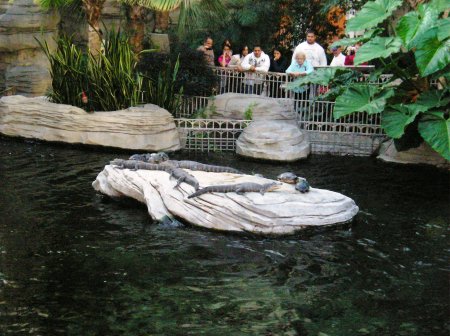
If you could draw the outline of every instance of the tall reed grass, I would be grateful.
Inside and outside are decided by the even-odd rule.
[[[73,44],[71,37],[61,36],[57,41],[57,48],[53,53],[46,42],[39,42],[50,63],[50,72],[52,79],[52,88],[48,95],[52,102],[74,105],[83,108],[88,111],[110,111],[123,109],[145,103],[152,103],[168,109],[172,114],[178,108],[183,90],[182,88],[175,93],[175,85],[179,68],[179,61],[172,68],[170,64],[160,72],[157,80],[153,80],[141,74],[137,69],[138,55],[134,53],[128,42],[128,37],[122,32],[107,32],[103,45],[103,52],[96,56],[82,52],[80,48]]]

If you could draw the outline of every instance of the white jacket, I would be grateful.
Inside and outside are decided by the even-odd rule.
[[[334,56],[330,64],[330,66],[345,66],[345,56],[341,53],[337,56],[338,57]]]
[[[270,60],[268,55],[263,52],[262,51],[260,57],[256,57],[253,52],[245,57],[240,66],[245,70],[249,70],[251,66],[255,66],[256,72],[246,72],[245,75],[246,79],[244,84],[250,85],[257,84],[261,84],[263,80],[265,72],[266,74],[270,67]],[[258,73],[262,74],[264,75],[258,75]]]
[[[302,51],[306,56],[306,60],[307,60],[311,63],[313,67],[318,66],[325,66],[327,65],[327,61],[324,49],[317,43],[312,44],[308,44],[305,40],[305,42],[300,43],[295,49],[293,53],[292,62],[295,62],[295,56],[297,52]]]

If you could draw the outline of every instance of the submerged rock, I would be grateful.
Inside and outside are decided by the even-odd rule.
[[[94,189],[112,197],[130,197],[147,205],[149,214],[154,220],[161,221],[167,218],[180,218],[193,225],[223,231],[250,232],[258,234],[275,235],[289,234],[307,227],[319,226],[343,223],[351,220],[358,213],[358,208],[353,200],[339,193],[311,187],[308,193],[302,194],[295,189],[295,185],[280,183],[278,188],[274,191],[267,192],[263,195],[257,192],[250,192],[240,195],[233,192],[227,193],[207,193],[191,199],[187,198],[195,191],[193,187],[183,182],[178,188],[174,188],[176,181],[169,178],[169,174],[163,171],[137,170],[120,169],[108,164],[92,184]],[[249,175],[226,173],[214,173],[186,170],[199,181],[201,187],[249,182],[264,184],[273,181],[260,177]]]
[[[51,103],[43,97],[29,98],[21,96],[5,96],[0,99],[0,133],[10,136],[16,136],[51,141],[59,141],[69,143],[75,143],[151,151],[172,151],[180,149],[179,134],[171,114],[166,110],[150,103],[142,107],[131,107],[124,110],[88,113],[77,107],[69,105]]]

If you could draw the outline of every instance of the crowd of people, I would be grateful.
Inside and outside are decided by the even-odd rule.
[[[231,41],[227,39],[222,43],[221,54],[216,60],[213,49],[213,39],[210,37],[206,37],[203,44],[197,49],[203,52],[209,65],[214,66],[233,68],[239,71],[256,72],[272,72],[287,73],[295,77],[309,73],[316,67],[321,66],[327,66],[327,58],[324,48],[316,42],[316,35],[314,31],[309,30],[306,37],[306,41],[302,42],[294,49],[291,61],[289,63],[286,56],[282,55],[282,51],[279,47],[273,49],[270,56],[263,51],[260,45],[253,45],[253,52],[250,52],[249,46],[245,45],[240,48],[236,54],[233,54],[233,49]],[[340,46],[333,46],[330,50],[333,56],[329,66],[344,66],[353,65],[355,54],[360,45],[358,44],[353,47],[347,48],[347,54],[344,55]],[[302,63],[298,62],[302,59]]]

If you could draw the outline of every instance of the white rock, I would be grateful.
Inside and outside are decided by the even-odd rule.
[[[152,151],[172,151],[180,149],[179,135],[172,116],[169,112],[155,105],[148,104],[143,107],[132,107],[125,110],[89,113],[77,107],[49,102],[41,97],[29,98],[21,96],[5,96],[0,99],[0,133],[10,136],[18,136],[28,138],[32,138],[49,141],[58,141],[70,143],[76,143]]]
[[[267,121],[254,121],[247,127],[243,131],[236,142],[236,153],[243,156],[260,159],[279,161],[294,161],[305,158],[310,154],[311,148],[310,144],[304,133],[300,130],[296,122],[292,121],[275,121],[269,120]]]
[[[436,152],[427,144],[424,141],[419,147],[400,152],[396,150],[393,140],[389,140],[381,144],[379,154],[377,158],[387,162],[392,162],[406,164],[423,164],[432,165],[443,168],[450,169],[450,163]]]
[[[257,95],[230,93],[227,93],[216,96],[208,102],[208,110],[210,113],[209,117],[213,119],[231,119],[244,120],[246,111],[250,109],[252,113],[252,120],[291,120],[295,118],[294,107],[294,100],[290,99],[276,99]]]
[[[123,195],[133,198],[140,202],[147,204],[149,215],[156,220],[162,220],[165,216],[181,218],[185,221],[197,226],[224,231],[249,232],[274,235],[289,234],[307,227],[328,225],[342,223],[349,221],[356,215],[358,209],[353,200],[341,194],[326,190],[311,188],[309,192],[303,194],[295,190],[294,185],[280,184],[277,190],[263,194],[252,192],[241,195],[234,193],[209,193],[190,199],[186,197],[194,192],[194,187],[182,182],[179,188],[173,189],[176,181],[170,178],[167,172],[144,170],[132,171],[107,165],[92,184],[95,190],[113,197],[119,197]],[[212,185],[232,184],[245,182],[268,183],[272,180],[254,176],[225,173],[212,173],[186,170],[199,181],[201,187]]]

